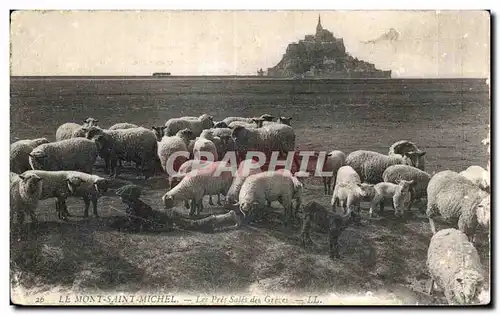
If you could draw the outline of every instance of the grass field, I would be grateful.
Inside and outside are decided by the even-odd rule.
[[[67,203],[72,216],[68,222],[58,222],[53,200],[42,201],[37,212],[41,225],[21,240],[11,237],[11,269],[16,271],[15,284],[20,284],[26,294],[66,291],[101,292],[150,292],[163,293],[194,292],[199,294],[272,292],[330,294],[364,294],[369,291],[392,296],[404,303],[443,303],[443,296],[438,294],[432,298],[424,294],[429,280],[425,264],[431,234],[427,219],[416,210],[408,221],[396,221],[389,209],[385,217],[369,220],[365,211],[362,226],[351,226],[343,234],[340,241],[342,260],[329,260],[326,235],[313,234],[314,246],[304,249],[299,244],[299,226],[291,230],[284,230],[277,220],[264,225],[253,225],[241,229],[207,233],[178,230],[149,233],[123,233],[109,228],[109,221],[122,214],[125,208],[112,190],[98,201],[101,218],[83,219],[83,201],[73,198]],[[487,152],[481,141],[487,134],[490,112],[487,86],[480,80],[424,80],[308,81],[301,82],[253,80],[176,81],[162,80],[32,80],[11,80],[11,139],[43,137],[55,140],[55,131],[60,124],[70,121],[80,122],[88,116],[97,117],[104,128],[119,122],[130,122],[148,127],[164,123],[169,118],[187,115],[192,116],[208,113],[220,120],[227,116],[251,116],[266,113],[293,117],[292,126],[297,134],[297,149],[353,151],[363,149],[386,153],[393,142],[403,139],[412,140],[427,152],[426,168],[431,174],[446,169],[460,171],[471,165],[487,165]],[[133,178],[131,170],[121,177],[145,187],[144,201],[160,211],[166,183],[165,178],[157,177],[144,182]],[[306,202],[314,199],[328,206],[331,196],[324,196],[320,180],[311,179],[306,182]],[[489,247],[487,235],[480,234],[479,254],[489,272]],[[224,212],[219,208],[210,208],[205,200],[207,212]],[[282,212],[276,203],[273,210]]]

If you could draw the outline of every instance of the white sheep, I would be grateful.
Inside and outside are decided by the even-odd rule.
[[[429,182],[431,178],[430,174],[415,167],[407,165],[394,165],[387,168],[384,172],[382,176],[384,181],[396,184],[401,180],[414,181],[410,188],[411,196],[411,200],[408,206],[408,211],[410,211],[413,204],[414,203],[419,200],[423,200],[427,198],[427,187]],[[418,207],[423,211],[423,208]]]
[[[40,200],[52,198],[56,198],[56,210],[60,219],[64,219],[68,214],[69,216],[65,202],[68,197],[73,196],[82,197],[85,204],[84,217],[88,217],[90,202],[92,202],[94,215],[98,218],[97,207],[97,198],[108,189],[110,182],[102,177],[77,171],[53,171],[31,170],[22,174],[22,176],[37,176],[43,179],[42,191],[40,196]]]
[[[259,117],[227,117],[221,121],[224,123],[228,126],[233,122],[236,121],[246,122],[249,123],[253,123],[253,119],[257,118],[261,118],[265,120],[266,121],[272,121],[275,117],[271,115],[267,114],[264,114]]]
[[[83,124],[79,124],[70,122],[71,123],[65,123],[58,127],[56,131],[56,141],[60,141],[62,140],[69,139],[77,137],[85,137],[85,131],[81,127],[87,127],[98,126],[98,119],[93,118],[88,116],[83,122]]]
[[[35,139],[31,139],[21,140],[15,142],[10,145],[10,171],[15,173],[20,174],[32,168],[29,163],[29,155],[33,149],[37,147],[42,144],[49,143],[49,141],[45,138],[39,138]]]
[[[453,171],[447,170],[435,174],[431,179],[427,188],[427,196],[428,200],[426,213],[429,221],[432,232],[436,235],[436,230],[433,218],[439,215],[447,222],[458,227],[459,230],[466,234],[473,243],[478,224],[489,229],[490,215],[490,194],[484,191],[464,177]]]
[[[118,167],[117,163],[119,160],[136,162],[137,171],[141,170],[146,179],[148,179],[153,168],[158,146],[155,134],[152,130],[143,127],[126,129],[106,130],[90,127],[86,129],[86,139],[93,139],[100,144],[101,149],[98,154],[105,160],[107,168],[111,170],[111,176],[115,177],[118,176]]]
[[[389,155],[397,154],[402,155],[406,153],[412,153],[416,158],[412,158],[414,166],[423,171],[425,170],[425,151],[420,150],[415,143],[407,140],[401,140],[392,144],[389,150]]]
[[[174,136],[164,136],[158,144],[157,154],[160,160],[162,168],[166,172],[173,171],[177,172],[182,164],[188,160],[188,157],[184,156],[179,156],[174,159],[176,160],[170,161],[173,155],[177,153],[182,153],[189,156],[188,146],[190,141],[194,138],[191,130],[187,129],[183,129]],[[172,163],[172,165],[168,165],[168,161]],[[173,170],[169,170],[169,166],[171,166]],[[167,174],[170,176],[175,174]]]
[[[346,164],[352,167],[359,175],[362,181],[371,184],[375,184],[383,181],[382,174],[390,166],[400,164],[414,166],[420,155],[426,152],[421,153],[419,152],[408,152],[402,155],[397,154],[385,155],[374,151],[358,150],[349,154],[346,159]]]
[[[429,290],[429,294],[433,294],[434,284],[443,289],[447,302],[451,305],[456,304],[467,305],[475,303],[488,304],[490,299],[487,281],[484,277],[485,273],[478,254],[473,244],[468,241],[467,235],[455,229],[443,229],[433,235],[429,245],[426,264],[431,277],[431,281]]]
[[[352,167],[346,165],[341,167],[340,167],[337,173],[335,186],[331,201],[332,210],[337,213],[336,206],[338,205],[343,209],[343,213],[351,212],[355,216],[360,217],[360,202],[365,199],[372,199],[375,193],[373,185],[371,184],[362,183],[359,175]]]
[[[199,136],[204,129],[208,129],[213,127],[213,117],[206,114],[204,114],[196,119],[173,118],[168,120],[165,124],[166,128],[165,129],[165,136],[172,136],[176,135],[178,131],[185,129],[190,129],[195,137]]]
[[[463,176],[469,180],[480,188],[488,192],[490,192],[490,172],[489,172],[480,166],[474,165],[475,166],[470,166],[465,170],[459,173],[462,177]]]
[[[281,124],[270,124],[261,128],[254,129],[250,129],[239,126],[233,129],[232,136],[233,139],[239,152],[256,151],[267,153],[276,151],[277,152],[286,153],[295,150],[295,134],[293,128],[289,126]]]
[[[232,204],[239,201],[239,193],[243,184],[248,176],[259,173],[263,171],[257,164],[253,159],[246,159],[239,163],[237,172],[227,193],[226,198],[227,201]]]
[[[395,216],[402,216],[406,206],[407,208],[411,198],[410,189],[410,185],[413,184],[413,181],[400,180],[398,184],[391,183],[387,182],[382,182],[374,185],[375,194],[370,204],[369,215],[371,218],[373,214],[373,210],[379,203],[381,206],[380,211],[383,212],[383,202],[385,198],[390,198],[393,202],[393,207],[395,211]]]
[[[130,123],[117,123],[108,128],[108,130],[126,129],[137,128],[140,126]]]
[[[49,171],[70,170],[81,171],[87,173],[92,173],[93,167],[97,157],[100,148],[99,144],[94,141],[83,138],[74,138],[43,144],[35,148],[29,155],[29,162],[33,170],[45,170]]]
[[[191,200],[191,206],[190,215],[199,214],[203,209],[203,196],[208,195],[223,194],[225,195],[232,182],[232,170],[222,170],[222,167],[229,165],[225,162],[218,161],[220,162],[214,162],[209,165],[192,171],[184,175],[180,183],[166,193],[162,198],[165,208],[170,209],[180,202],[182,201]]]
[[[211,161],[218,161],[219,157],[218,153],[220,152],[220,148],[222,144],[220,139],[213,136],[209,129],[204,130],[196,140],[193,147],[193,153],[194,159],[201,160],[202,158],[207,159]],[[219,143],[219,147],[216,146],[215,142]],[[201,154],[205,151],[205,155]]]
[[[261,216],[261,210],[268,202],[277,201],[283,206],[285,211],[284,219],[284,225],[289,225],[294,216],[292,201],[296,199],[296,212],[302,203],[303,185],[301,181],[289,171],[285,170],[279,170],[277,171],[268,171],[248,176],[241,187],[238,198],[238,203],[240,212],[243,216],[251,218],[255,215]],[[237,225],[242,225],[240,220]]]
[[[13,218],[14,213],[17,218],[17,223],[22,226],[26,213],[30,215],[32,222],[38,222],[35,213],[38,203],[42,194],[43,179],[35,174],[26,174],[20,175],[10,172],[10,205],[11,221]]]

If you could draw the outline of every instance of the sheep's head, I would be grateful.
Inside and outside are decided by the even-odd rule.
[[[359,188],[359,195],[364,198],[370,198],[374,196],[375,194],[375,189],[373,184],[363,183],[358,183],[357,185]]]
[[[89,117],[84,120],[83,121],[83,126],[90,127],[94,126],[98,126],[98,122],[99,120],[92,117]]]
[[[244,216],[248,216],[250,215],[259,209],[259,203],[256,201],[252,202],[247,202],[239,203],[239,208],[241,212]]]
[[[261,128],[262,127],[265,120],[266,119],[260,118],[252,118],[252,122],[256,124],[257,128]]]
[[[198,119],[201,121],[204,128],[204,129],[213,128],[214,124],[213,120],[213,116],[206,114],[200,115]]]
[[[169,195],[166,193],[162,198],[162,199],[164,206],[165,209],[170,209],[174,207],[176,202],[174,201],[174,197]]]
[[[153,131],[156,137],[157,141],[161,141],[161,140],[165,134],[165,129],[168,127],[166,126],[152,126],[151,128]]]
[[[245,127],[241,126],[237,126],[233,128],[231,135],[232,139],[240,145],[246,143],[248,139],[247,132],[248,134],[248,130]]]
[[[408,151],[410,152],[406,152],[402,155],[406,158],[406,164],[417,168],[424,171],[425,169],[425,157],[426,151]]]
[[[31,197],[39,198],[42,192],[43,184],[43,179],[37,175],[28,173],[29,174],[23,174],[19,175],[21,180],[20,184],[19,191],[22,196],[27,199]]]
[[[33,170],[41,169],[45,169],[49,161],[49,157],[46,153],[41,150],[34,149],[30,154],[29,152],[29,163]]]
[[[90,127],[83,127],[82,129],[85,133],[85,137],[90,140],[94,138],[95,136],[100,135],[104,135],[104,131],[101,129],[97,127],[93,126],[88,126]]]
[[[454,299],[457,304],[465,305],[469,305],[475,303],[479,303],[479,296],[482,292],[483,287],[485,282],[484,277],[480,274],[474,271],[470,270],[465,270],[456,274],[454,278],[449,285]]]
[[[188,142],[188,141],[193,140],[196,138],[193,132],[188,127],[177,132],[176,136],[177,136],[183,139]]]
[[[267,121],[269,122],[274,120],[275,118],[275,117],[269,114],[264,114],[260,116],[260,119],[264,119],[262,120]]]
[[[477,219],[479,224],[486,227],[489,227],[490,223],[490,194],[489,194],[485,197],[484,197],[477,207],[476,212]]]
[[[220,122],[215,122],[213,127],[216,128],[229,128],[228,124],[223,121],[218,121]]]
[[[277,122],[283,124],[290,126],[291,126],[291,123],[292,117],[279,117]]]
[[[413,180],[409,181],[404,180],[400,180],[399,182],[398,180],[398,186],[394,195],[393,199],[395,211],[395,215],[398,216],[402,216],[404,212],[404,210],[408,207],[411,200],[411,192],[410,188],[411,186],[414,182]]]

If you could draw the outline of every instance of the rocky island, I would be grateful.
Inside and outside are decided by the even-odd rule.
[[[267,76],[272,77],[283,77],[302,78],[306,77],[319,78],[391,78],[391,71],[384,71],[376,69],[375,65],[356,58],[347,53],[342,38],[336,38],[333,33],[322,27],[320,17],[318,17],[318,22],[315,35],[306,35],[304,39],[296,43],[289,44],[286,51],[281,60],[277,65],[267,70]],[[258,75],[263,75],[262,69]]]

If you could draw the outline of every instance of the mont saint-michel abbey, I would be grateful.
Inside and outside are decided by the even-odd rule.
[[[328,30],[323,28],[321,22],[321,16],[318,16],[318,21],[315,35],[306,35],[303,40],[289,44],[280,62],[275,66],[267,69],[267,76],[280,77],[308,77],[331,78],[391,78],[391,71],[384,71],[376,69],[375,65],[358,59],[353,57],[347,52],[342,38],[337,38]]]

